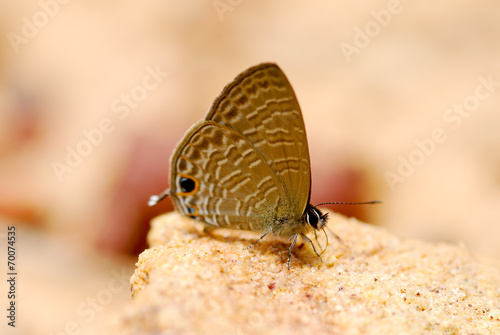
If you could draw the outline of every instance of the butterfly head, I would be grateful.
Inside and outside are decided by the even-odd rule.
[[[309,204],[306,209],[304,218],[306,223],[307,223],[313,228],[316,230],[321,230],[326,225],[328,213],[324,214],[318,209],[310,204]]]

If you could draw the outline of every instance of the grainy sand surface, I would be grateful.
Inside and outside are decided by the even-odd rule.
[[[331,236],[329,247],[322,256],[322,263],[306,243],[294,249],[290,271],[286,267],[288,244],[268,237],[249,250],[244,249],[257,237],[243,232],[220,230],[207,235],[200,224],[172,212],[157,218],[149,234],[150,247],[140,255],[135,273],[131,279],[133,302],[126,308],[116,329],[116,333],[135,334],[161,333],[204,334],[322,334],[326,333],[345,334],[500,334],[500,264],[485,257],[479,256],[459,246],[446,244],[434,244],[399,238],[382,229],[331,213],[330,226],[342,239],[342,244]]]

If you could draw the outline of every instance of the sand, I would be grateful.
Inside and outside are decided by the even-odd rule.
[[[222,230],[207,233],[200,224],[174,212],[155,218],[148,236],[150,247],[141,254],[131,281],[133,301],[122,314],[116,328],[116,333],[129,334],[171,333],[176,334],[446,334],[500,334],[500,262],[475,254],[460,246],[441,243],[435,244],[400,238],[382,229],[348,218],[330,213],[329,227],[343,240],[338,242],[329,231],[329,246],[319,259],[307,242],[298,243],[293,253],[290,270],[286,266],[289,242],[267,237],[250,249],[246,249],[259,235],[246,232]],[[324,236],[318,239],[324,246]]]

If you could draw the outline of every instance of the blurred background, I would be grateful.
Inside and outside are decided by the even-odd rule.
[[[187,129],[202,118],[224,86],[246,68],[264,62],[277,62],[292,83],[302,109],[308,135],[313,176],[312,203],[331,201],[355,201],[384,200],[383,206],[336,206],[331,209],[386,228],[399,236],[454,243],[496,258],[500,257],[500,43],[500,3],[492,0],[423,2],[390,0],[361,3],[342,1],[271,1],[220,0],[196,1],[123,1],[3,0],[0,7],[0,177],[0,264],[6,264],[7,226],[17,227],[18,323],[15,332],[2,321],[1,329],[18,334],[88,334],[99,333],[130,298],[128,282],[139,253],[147,247],[145,240],[151,218],[172,209],[169,199],[150,209],[146,200],[168,187],[169,155]],[[7,306],[7,285],[5,280],[0,281],[1,306]]]

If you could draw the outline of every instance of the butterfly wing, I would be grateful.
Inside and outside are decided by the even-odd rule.
[[[217,97],[205,118],[226,126],[239,133],[265,158],[266,162],[278,178],[284,192],[279,196],[293,205],[296,211],[295,215],[299,217],[303,214],[309,200],[311,185],[310,163],[306,133],[300,107],[292,87],[284,74],[276,64],[266,63],[250,68],[242,73],[224,88],[223,92]]]
[[[205,121],[194,126],[188,133],[175,151],[172,159],[171,186],[170,194],[174,200],[177,208],[185,214],[215,226],[249,230],[262,230],[270,215],[276,212],[280,203],[279,194],[283,193],[277,178],[264,159],[242,135],[223,125],[210,121]]]
[[[185,214],[215,226],[249,230],[266,230],[270,222],[297,221],[303,214],[308,202],[310,193],[310,166],[306,135],[300,108],[292,88],[282,71],[274,64],[261,64],[244,72],[228,85],[214,102],[205,119],[191,128],[174,152],[171,161],[171,186],[170,193],[177,207]]]

